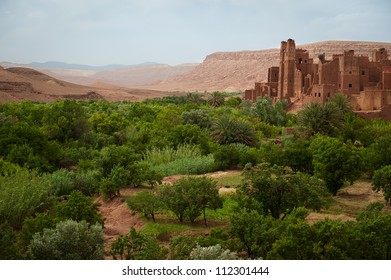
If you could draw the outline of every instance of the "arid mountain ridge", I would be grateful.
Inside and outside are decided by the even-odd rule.
[[[148,87],[161,90],[176,91],[232,91],[241,91],[254,87],[254,82],[267,81],[267,71],[270,66],[279,66],[279,48],[275,49],[271,49],[255,51],[225,52],[218,52],[207,56],[205,60],[191,71],[164,81],[156,83]],[[344,50],[354,50],[357,55],[366,55],[370,57],[373,49],[386,48],[391,55],[391,42],[335,41],[324,41],[315,43],[301,45],[297,45],[297,48],[305,49],[309,51],[310,56],[316,60],[318,55],[325,53],[326,59],[330,59],[333,54],[343,53]]]

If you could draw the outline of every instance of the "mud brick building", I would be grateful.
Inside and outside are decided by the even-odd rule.
[[[297,49],[294,40],[281,41],[280,58],[279,66],[272,67],[268,69],[268,77],[267,82],[255,83],[255,88],[245,91],[244,99],[255,101],[258,97],[269,96],[276,100],[286,99],[290,102],[300,102],[304,104],[312,102],[324,103],[337,93],[342,93],[347,95],[355,110],[360,111],[365,111],[378,110],[387,105],[391,105],[391,61],[385,48],[377,49],[372,51],[372,57],[355,55],[354,50],[348,50],[341,54],[334,54],[331,60],[325,60],[325,54],[319,54],[316,64],[313,58],[310,59],[308,50]]]

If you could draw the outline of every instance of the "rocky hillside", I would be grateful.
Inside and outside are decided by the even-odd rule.
[[[270,49],[266,50],[231,52],[219,52],[207,56],[204,62],[189,72],[149,86],[151,88],[162,90],[179,91],[240,91],[253,87],[255,81],[265,81],[267,78],[267,69],[272,66],[278,66],[279,62],[279,49]],[[353,49],[358,54],[371,56],[372,49],[385,47],[391,55],[391,43],[373,42],[339,41],[324,41],[320,42],[302,45],[297,45],[297,48],[307,49],[310,53],[310,57],[316,58],[320,53],[325,53],[327,58],[331,58],[333,54],[341,53],[345,50]]]

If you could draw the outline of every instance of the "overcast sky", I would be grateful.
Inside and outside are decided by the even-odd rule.
[[[200,62],[210,53],[221,51],[256,50],[279,47],[280,41],[292,38],[299,44],[309,43],[324,40],[346,40],[391,42],[391,0],[290,0],[126,0],[0,0],[0,61],[8,61],[18,63],[57,61],[94,65],[117,64],[136,64],[146,62],[159,62],[173,65],[190,62]]]

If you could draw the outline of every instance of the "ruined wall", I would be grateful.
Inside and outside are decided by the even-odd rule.
[[[360,104],[361,110],[368,111],[381,109],[381,108],[385,102],[385,95],[384,91],[380,90],[369,90],[365,91],[360,92]]]

